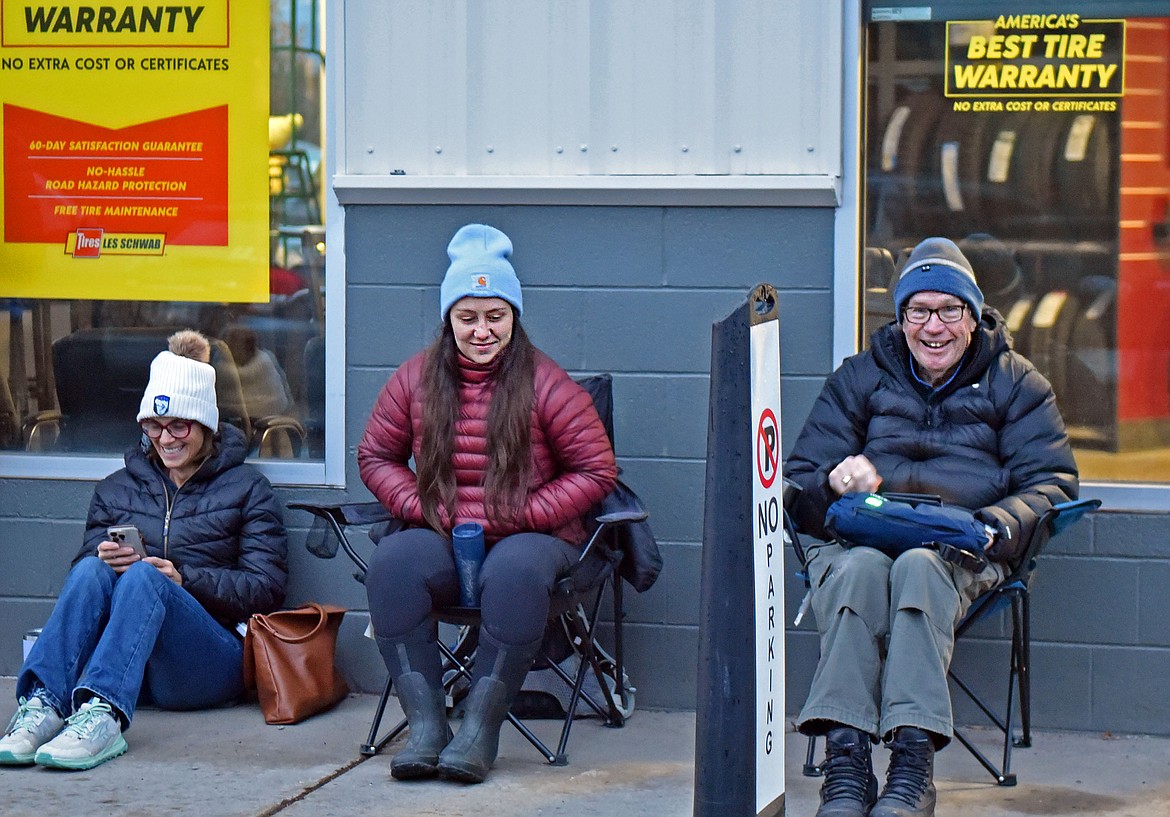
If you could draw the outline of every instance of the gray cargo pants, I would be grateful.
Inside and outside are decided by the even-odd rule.
[[[951,702],[946,678],[954,646],[954,629],[974,599],[1003,579],[1002,567],[993,563],[978,575],[942,560],[935,551],[916,547],[894,560],[870,547],[846,549],[832,543],[809,547],[807,564],[814,612],[820,636],[820,657],[807,700],[796,725],[803,734],[823,734],[837,723],[851,726],[880,739],[901,726],[913,726],[934,733],[939,749],[953,737]]]

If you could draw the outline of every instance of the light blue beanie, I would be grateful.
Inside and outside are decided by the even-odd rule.
[[[970,263],[956,244],[947,238],[932,237],[925,239],[914,248],[905,265],[894,290],[895,313],[900,321],[903,308],[911,296],[918,292],[935,291],[954,295],[969,305],[976,320],[980,318],[985,297],[977,284],[974,271]]]
[[[523,312],[521,285],[509,260],[513,250],[512,242],[503,232],[491,226],[479,224],[468,224],[459,229],[449,243],[447,252],[451,261],[440,289],[440,318],[445,321],[451,307],[463,297],[498,297],[512,305],[518,316]]]

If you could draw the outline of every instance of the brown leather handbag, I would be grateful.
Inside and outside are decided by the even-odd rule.
[[[337,606],[309,603],[299,608],[266,614],[253,614],[249,620],[244,645],[244,679],[246,688],[255,690],[266,722],[270,724],[293,724],[332,707],[347,695],[348,689],[334,662],[336,639],[346,609]]]

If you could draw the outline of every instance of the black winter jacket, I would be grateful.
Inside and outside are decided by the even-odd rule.
[[[1000,534],[988,553],[995,559],[1015,563],[1042,513],[1051,506],[1078,497],[1078,472],[1050,384],[1025,358],[1010,349],[1010,339],[1000,314],[986,307],[960,371],[950,383],[927,396],[910,370],[911,355],[900,326],[892,322],[873,333],[870,349],[847,359],[828,379],[786,461],[786,475],[803,487],[793,510],[798,527],[812,535],[830,539],[823,526],[825,511],[837,496],[828,483],[828,473],[848,455],[865,454],[883,479],[882,491],[938,494],[948,503],[969,508]]]
[[[132,449],[125,454],[126,467],[108,476],[97,485],[89,509],[83,545],[73,562],[96,554],[98,544],[107,539],[108,526],[132,523],[140,529],[148,554],[173,561],[182,578],[182,586],[215,618],[228,627],[248,619],[252,613],[276,610],[283,603],[287,578],[287,540],[281,510],[268,480],[253,467],[244,463],[248,448],[243,433],[231,425],[220,424],[215,451],[181,488],[177,488],[164,471],[150,461],[142,448]]]

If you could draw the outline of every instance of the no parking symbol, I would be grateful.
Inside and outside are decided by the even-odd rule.
[[[766,489],[771,487],[779,470],[779,448],[780,450],[778,423],[775,415],[770,408],[766,408],[761,414],[757,427],[756,438],[756,464],[757,472],[761,485]]]

